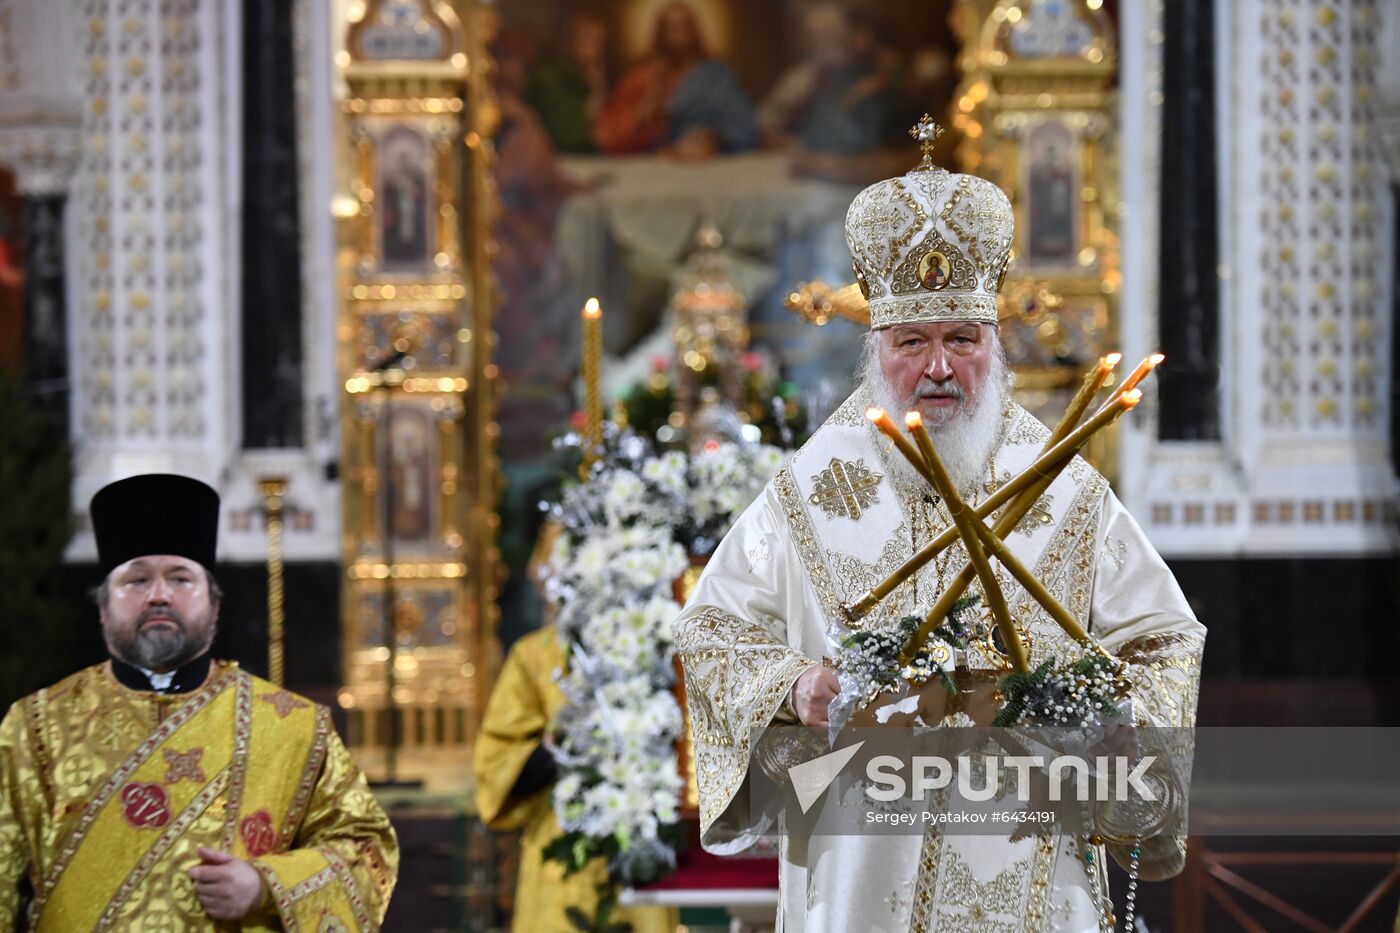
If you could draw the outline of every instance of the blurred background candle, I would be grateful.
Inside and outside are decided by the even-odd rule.
[[[602,338],[601,308],[597,298],[591,298],[585,303],[582,313],[583,342],[582,353],[582,375],[584,386],[584,461],[580,474],[586,479],[588,468],[595,458],[594,452],[602,440],[602,426],[601,371],[603,347]]]

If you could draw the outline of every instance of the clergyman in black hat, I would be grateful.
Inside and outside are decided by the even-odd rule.
[[[187,476],[151,474],[116,481],[97,492],[89,506],[104,579],[95,592],[109,659],[16,702],[0,724],[0,929],[77,930],[128,928],[138,918],[156,928],[185,930],[248,929],[379,929],[396,878],[398,855],[395,833],[331,725],[329,710],[208,655],[217,626],[221,593],[214,575],[220,497],[211,487]],[[19,885],[26,875],[34,893],[25,919],[20,917]]]

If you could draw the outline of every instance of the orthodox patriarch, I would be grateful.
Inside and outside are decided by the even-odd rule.
[[[846,217],[846,236],[871,317],[857,389],[793,457],[722,541],[675,626],[676,645],[685,669],[701,802],[701,843],[715,853],[733,853],[778,830],[750,806],[752,731],[776,724],[824,725],[841,682],[823,658],[836,654],[851,631],[849,609],[954,522],[946,504],[866,417],[872,407],[899,416],[912,411],[929,428],[936,453],[964,501],[975,506],[1035,460],[1051,432],[1009,396],[1012,382],[998,335],[997,296],[1013,245],[1014,212],[1005,193],[984,178],[943,170],[932,163],[931,122],[924,126],[925,159],[908,174],[871,185],[855,198]],[[901,836],[784,836],[780,854],[780,928],[784,930],[1098,930],[1105,919],[1102,844],[1083,857],[1074,836],[957,835],[932,828]],[[1140,725],[1188,726],[1193,723],[1204,633],[1169,570],[1099,472],[1076,457],[1004,540],[1009,550],[1108,653],[1124,662],[1134,720]],[[970,558],[961,539],[900,584],[860,623],[865,630],[896,626],[903,617],[923,614],[955,580]],[[1032,666],[1081,650],[1002,567],[998,577]],[[957,663],[971,676],[997,676],[1008,667],[1005,642],[987,614],[974,619]],[[1141,840],[1132,859],[1144,880],[1168,877],[1183,867],[1185,839],[1175,830]],[[1127,864],[1129,848],[1109,843],[1108,851]],[[967,714],[949,706],[947,726]]]

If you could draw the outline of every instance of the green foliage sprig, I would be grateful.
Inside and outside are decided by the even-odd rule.
[[[1000,686],[1006,704],[993,721],[992,726],[1012,726],[1032,722],[1044,725],[1076,726],[1087,725],[1099,718],[1117,717],[1123,663],[1086,645],[1083,655],[1057,667],[1054,660],[1047,660],[1030,672],[1010,674]]]

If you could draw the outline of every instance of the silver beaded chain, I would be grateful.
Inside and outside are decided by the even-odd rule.
[[[1125,930],[1129,933],[1133,933],[1135,921],[1135,905],[1137,893],[1141,847],[1141,841],[1135,841],[1130,852],[1129,877],[1128,891],[1125,900]]]
[[[1088,832],[1090,824],[1088,802],[1083,802],[1082,807],[1084,832],[1081,845],[1085,868],[1089,883],[1091,899],[1097,918],[1097,927],[1100,933],[1112,933],[1111,913],[1111,902],[1101,884],[1100,875],[1100,867],[1096,863],[1095,855],[1098,848],[1096,837]]]
[[[1085,830],[1081,844],[1086,872],[1089,882],[1091,901],[1095,906],[1100,933],[1111,933],[1114,927],[1111,898],[1101,882],[1101,875],[1106,868],[1106,864],[1096,864],[1095,854],[1103,843],[1103,838],[1086,830],[1090,827],[1088,802],[1082,805]],[[1141,852],[1141,840],[1134,840],[1129,853],[1128,876],[1129,880],[1124,905],[1124,930],[1128,933],[1134,933]]]

